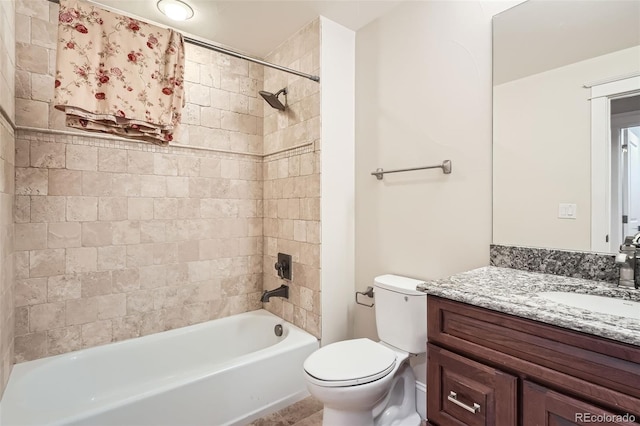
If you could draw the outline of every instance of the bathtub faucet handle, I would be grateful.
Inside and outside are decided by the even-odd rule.
[[[282,253],[278,253],[277,261],[274,266],[277,271],[278,276],[282,279],[291,280],[291,255],[286,254]]]

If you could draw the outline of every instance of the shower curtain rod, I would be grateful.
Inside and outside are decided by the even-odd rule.
[[[305,73],[289,68],[268,62],[228,49],[186,36],[183,35],[184,41],[191,44],[221,53],[241,59],[242,59],[268,67],[296,75],[318,82],[320,81],[320,77],[318,76]],[[50,2],[59,4],[60,0],[47,0]]]

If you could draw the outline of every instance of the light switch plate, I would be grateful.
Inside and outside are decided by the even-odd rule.
[[[558,218],[567,219],[577,219],[577,204],[571,203],[559,203]]]

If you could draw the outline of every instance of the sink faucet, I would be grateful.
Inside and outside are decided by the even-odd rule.
[[[640,288],[640,273],[636,273],[637,266],[640,266],[640,232],[639,232],[633,236],[627,236],[624,242],[620,247],[620,251],[617,255],[615,260],[620,266],[619,286]]]
[[[289,294],[289,287],[286,285],[282,284],[281,286],[275,289],[267,291],[265,290],[263,293],[261,298],[261,302],[268,302],[271,297],[280,297],[287,298],[288,300]]]

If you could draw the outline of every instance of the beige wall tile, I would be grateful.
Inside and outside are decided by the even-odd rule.
[[[63,274],[65,270],[65,249],[48,249],[44,250],[36,250],[30,251],[29,258],[29,271],[31,277],[45,277]]]
[[[22,139],[17,139],[15,142],[15,167],[30,167],[30,142]]]
[[[128,209],[127,198],[123,197],[99,197],[99,211],[98,218],[102,221],[115,221],[126,220],[128,217]]]
[[[136,197],[140,196],[141,192],[141,180],[140,176],[136,175],[126,174],[113,174],[112,177],[112,196],[121,196]]]
[[[122,246],[107,246],[105,247],[98,247],[97,269],[101,271],[106,270],[120,270],[126,268],[126,247]]]
[[[152,244],[139,244],[135,245],[127,245],[127,267],[136,267],[152,265],[153,263],[153,259]]]
[[[48,191],[48,170],[44,169],[21,168],[16,167],[15,171],[16,177],[16,187],[15,189],[16,195],[47,195]]]
[[[24,335],[29,333],[29,311],[28,307],[15,307],[15,325],[14,329],[15,333],[15,336],[19,336]]]
[[[178,157],[175,155],[159,154],[155,154],[154,159],[154,173],[158,175],[171,176],[178,176]]]
[[[47,302],[60,302],[68,300],[77,299],[81,298],[81,283],[79,277],[76,275],[61,275],[57,276],[48,277],[47,284]]]
[[[127,169],[128,173],[141,174],[154,174],[154,164],[153,153],[147,152],[128,150],[127,153],[128,158]]]
[[[17,280],[15,288],[15,307],[27,306],[44,303],[47,301],[47,278],[30,278],[32,279]]]
[[[70,196],[66,198],[66,217],[67,221],[96,221],[98,218],[98,197],[90,197]]]
[[[179,197],[181,198],[189,196],[189,181],[187,177],[167,177],[167,197]]]
[[[81,349],[81,326],[70,326],[61,328],[54,329],[47,332],[47,347],[49,355],[55,355],[77,350]]]
[[[113,294],[96,297],[98,306],[98,319],[102,320],[107,319],[122,317],[126,315],[126,294],[123,293],[119,294]]]
[[[56,248],[77,247],[81,247],[81,224],[76,222],[61,222],[59,223],[49,223],[47,236],[48,248]]]
[[[30,221],[30,196],[15,196],[14,205],[14,219],[15,223],[26,223]]]
[[[109,172],[127,172],[127,163],[128,159],[127,155],[127,151],[110,148],[98,148],[98,171]]]
[[[47,74],[49,67],[49,56],[47,49],[29,44],[18,42],[16,44],[16,68],[22,70],[42,74]]]
[[[82,224],[82,245],[86,247],[89,246],[107,246],[112,244],[112,240],[113,234],[111,222],[86,222]]]
[[[97,320],[97,311],[98,313],[97,300],[94,298],[85,298],[81,299],[66,300],[66,325],[75,325],[89,323]]]
[[[164,242],[166,239],[166,225],[165,221],[157,220],[153,220],[151,221],[145,221],[140,223],[140,241],[143,243],[153,243]]]
[[[140,317],[136,315],[128,316],[112,319],[113,329],[113,337],[114,341],[118,341],[132,338],[139,337],[140,333]]]
[[[30,157],[31,167],[44,168],[65,168],[65,144],[45,142],[32,141],[30,144]]]
[[[139,268],[140,280],[140,285],[141,289],[145,289],[161,287],[166,286],[166,265],[156,265],[154,266],[148,266]]]
[[[66,147],[66,169],[77,170],[97,171],[98,152],[96,147],[77,145],[68,145]]]
[[[31,99],[41,101],[47,103],[51,102],[54,96],[54,80],[53,76],[48,75],[44,74],[32,73],[31,76]]]
[[[123,269],[125,267],[112,271],[112,288],[115,293],[125,293],[140,289],[139,288],[139,269]]]
[[[82,195],[91,196],[111,196],[113,192],[113,177],[112,173],[88,171],[82,171]]]
[[[15,3],[15,10],[16,14],[24,15],[44,20],[49,20],[49,4],[44,4],[36,0],[17,0]]]
[[[112,292],[112,280],[111,271],[101,271],[97,272],[88,272],[81,275],[81,293],[83,298],[91,298],[95,296],[99,296],[113,293]]]
[[[20,223],[15,225],[15,250],[24,250],[47,249],[47,225],[44,223]]]
[[[112,222],[113,238],[113,244],[117,245],[130,244],[140,244],[140,222],[136,221],[130,221],[122,221]]]
[[[151,290],[142,290],[131,292],[126,294],[127,301],[126,303],[127,315],[149,312],[153,309],[153,294]]]
[[[66,214],[66,198],[62,196],[31,196],[31,203],[30,211],[31,215],[31,222],[60,222],[65,220]]]
[[[22,252],[14,252],[15,269],[16,279],[24,279],[29,278],[29,274],[30,270],[29,266],[30,264],[30,252],[26,251]]]
[[[48,171],[48,195],[82,195],[82,172],[78,171],[53,169]]]
[[[54,303],[48,303],[31,306],[29,313],[29,320],[30,332],[39,332],[62,327],[65,325],[65,317],[66,311],[64,302],[58,302]]]
[[[29,16],[22,14],[15,14],[15,37],[17,42],[28,44],[31,42],[31,20]]]
[[[71,274],[83,272],[97,271],[97,249],[94,247],[84,247],[80,248],[66,248],[66,264],[65,270],[67,274]]]
[[[113,333],[112,322],[109,320],[105,320],[84,324],[81,326],[82,342],[83,347],[91,347],[111,342],[113,339]]]
[[[178,199],[178,219],[185,219],[200,218],[200,199],[194,198],[187,199]]]
[[[153,198],[130,198],[128,201],[128,220],[148,220],[153,219],[154,205]]]
[[[167,178],[163,176],[150,176],[142,175],[141,178],[141,190],[140,195],[143,197],[165,197],[166,195],[167,187],[166,182]]]
[[[22,362],[36,359],[44,357],[47,355],[47,336],[46,332],[41,332],[37,333],[33,333],[21,336],[16,336],[14,341],[15,353],[15,358],[16,362]]]
[[[184,77],[185,81],[196,83],[200,83],[199,63],[187,60],[185,62],[185,68]]]
[[[177,219],[178,213],[178,200],[174,198],[155,198],[154,201],[154,219]]]

